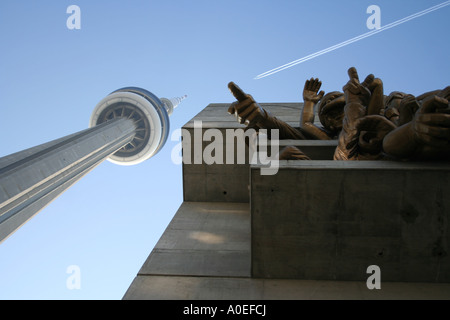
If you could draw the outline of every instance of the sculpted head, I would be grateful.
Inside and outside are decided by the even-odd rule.
[[[318,109],[318,113],[320,121],[325,129],[333,133],[338,133],[342,128],[342,121],[344,116],[345,98],[343,93],[338,91],[333,91],[325,94],[319,102]]]

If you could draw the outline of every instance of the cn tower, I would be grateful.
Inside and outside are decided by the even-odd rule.
[[[136,87],[124,87],[109,94],[96,105],[90,119],[89,128],[73,134],[0,158],[0,242],[4,241],[11,234],[53,200],[88,172],[106,159],[116,164],[125,165],[134,165],[142,162],[154,156],[164,145],[167,139],[170,127],[169,118],[173,111],[186,96],[170,99],[164,98],[160,99],[152,93],[144,89]]]

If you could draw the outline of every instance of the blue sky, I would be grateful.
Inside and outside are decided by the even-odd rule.
[[[354,65],[362,78],[371,72],[384,81],[385,94],[397,90],[417,94],[447,86],[450,67],[448,38],[450,6],[438,10],[260,80],[253,80],[258,74],[368,32],[366,7],[375,4],[381,8],[381,26],[436,5],[445,1],[353,0],[336,1],[262,0],[238,0],[92,1],[6,0],[0,2],[0,157],[88,128],[89,116],[97,102],[114,90],[126,86],[140,86],[161,97],[188,96],[171,117],[171,131],[181,127],[210,103],[234,101],[226,86],[229,81],[234,81],[260,102],[301,102],[304,81],[312,77],[321,78],[325,92],[341,89],[348,79],[347,69]],[[182,167],[171,162],[171,151],[178,142],[169,140],[163,150],[150,160],[133,167],[118,166],[106,161],[89,173],[0,245],[0,299],[121,299],[130,284],[182,202]],[[74,4],[81,8],[81,30],[70,30],[66,27],[67,7]],[[81,289],[66,288],[67,268],[71,265],[79,266],[81,273]]]

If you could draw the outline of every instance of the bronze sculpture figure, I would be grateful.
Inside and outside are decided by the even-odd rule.
[[[374,160],[383,158],[382,141],[386,134],[395,129],[395,125],[385,117],[380,115],[384,113],[384,101],[382,81],[372,74],[368,75],[362,83],[360,83],[358,74],[355,68],[353,67],[348,70],[349,80],[343,88],[346,104],[344,110],[343,127],[338,139],[338,145],[335,151],[334,160]]]
[[[338,139],[338,144],[334,156],[334,160],[375,160],[384,159],[407,160],[450,160],[450,85],[442,90],[434,90],[418,96],[395,91],[386,96],[383,92],[383,82],[370,73],[361,84],[356,68],[352,67],[348,70],[349,80],[341,92],[335,91],[325,94],[324,91],[319,91],[322,83],[317,79],[306,80],[303,91],[304,106],[300,118],[300,128],[297,129],[271,115],[256,102],[251,95],[245,93],[231,81],[228,86],[237,100],[230,107],[228,112],[235,115],[239,122],[257,130],[262,129],[279,129],[281,139],[319,139],[323,140]],[[289,146],[280,152],[280,159],[309,160],[308,156],[294,146]],[[322,127],[314,125],[315,107],[317,111]]]
[[[262,128],[267,129],[279,129],[279,139],[305,139],[305,136],[298,130],[292,127],[283,121],[278,119],[265,110],[255,101],[251,95],[244,93],[235,83],[231,82],[228,85],[231,92],[237,100],[237,101],[231,104],[227,113],[235,115],[239,123],[247,125],[246,129],[252,128],[257,131]]]
[[[332,139],[339,133],[342,128],[343,109],[345,104],[345,100],[343,94],[336,91],[328,93],[325,96],[323,91],[318,92],[321,86],[321,82],[317,78],[315,79],[311,78],[305,82],[303,93],[304,104],[300,120],[300,128],[307,134],[309,138],[314,139],[327,140]],[[319,119],[323,126],[324,127],[319,127],[314,124],[314,120],[315,116],[314,107],[319,101],[318,110]]]
[[[417,105],[420,105],[412,120],[400,126],[388,134],[383,141],[383,150],[389,155],[397,159],[410,160],[450,160],[450,106],[448,101],[450,89],[448,87],[443,90],[426,94],[423,100],[416,99]]]

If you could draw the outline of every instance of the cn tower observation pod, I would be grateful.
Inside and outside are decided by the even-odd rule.
[[[105,122],[120,118],[124,118],[132,120],[136,126],[134,138],[128,143],[122,147],[108,158],[109,161],[120,165],[134,165],[142,162],[153,156],[163,147],[167,140],[170,128],[169,117],[173,110],[174,106],[171,100],[164,98],[160,99],[149,91],[138,87],[126,87],[114,91],[99,102],[94,109],[90,119],[89,127],[94,127]],[[178,104],[182,99],[178,98]]]

